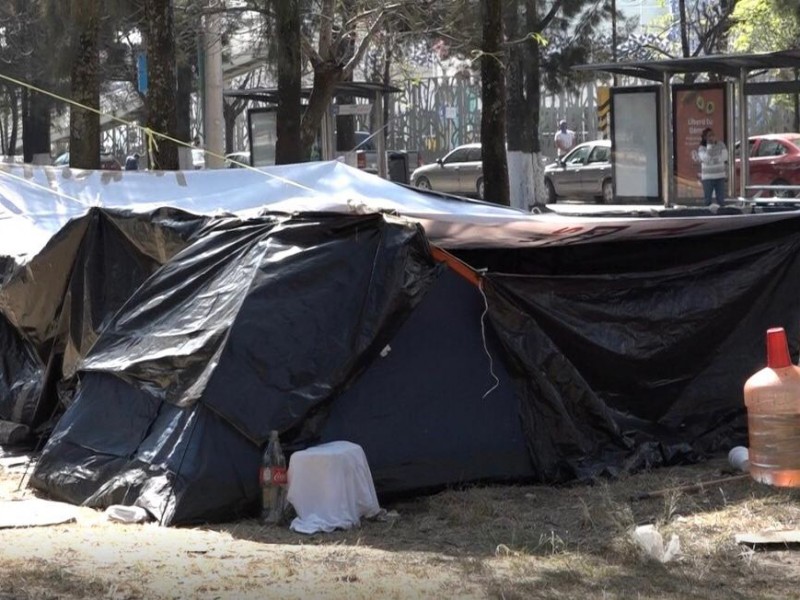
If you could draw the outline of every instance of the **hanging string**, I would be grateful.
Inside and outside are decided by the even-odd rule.
[[[0,79],[35,92],[42,94],[65,103],[98,115],[120,124],[140,130],[147,141],[148,154],[152,157],[152,152],[158,149],[157,139],[165,140],[187,148],[194,148],[190,143],[180,140],[137,123],[120,118],[115,115],[103,112],[96,108],[82,104],[70,98],[57,94],[4,74],[0,72]],[[236,165],[299,188],[305,191],[314,192],[315,190],[292,180],[270,173],[240,162],[231,160]],[[206,155],[223,160],[230,160],[222,155],[200,148]]]
[[[495,390],[499,386],[500,382],[493,369],[493,361],[492,356],[489,350],[486,338],[485,319],[488,313],[488,301],[483,288],[485,279],[482,277],[479,282],[478,288],[484,301],[484,310],[481,316],[480,322],[481,324],[481,333],[484,350],[489,360],[489,372],[495,382],[493,386],[483,394],[482,399],[484,399]]]

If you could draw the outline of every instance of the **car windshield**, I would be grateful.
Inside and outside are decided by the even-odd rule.
[[[460,147],[455,149],[447,155],[445,156],[444,161],[445,163],[464,162],[468,161],[469,149],[465,147]]]
[[[587,162],[589,163],[608,162],[610,154],[610,147],[599,145],[594,147],[591,153]]]
[[[588,155],[591,150],[591,146],[580,146],[568,154],[567,154],[563,161],[567,164],[582,164],[585,162]]]

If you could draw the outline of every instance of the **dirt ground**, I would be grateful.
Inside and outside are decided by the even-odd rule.
[[[800,597],[800,551],[784,546],[759,551],[735,543],[736,533],[800,528],[800,491],[771,488],[742,477],[687,490],[670,489],[652,498],[635,500],[637,494],[731,477],[724,456],[698,465],[666,468],[591,485],[486,487],[451,491],[385,506],[400,516],[384,522],[365,522],[355,530],[307,536],[280,529],[262,527],[255,520],[188,528],[163,528],[153,524],[128,525],[109,522],[101,511],[80,507],[76,522],[58,526],[0,529],[0,599],[193,599],[336,598],[359,599],[474,598],[518,599],[541,598],[699,598],[715,600]],[[651,558],[633,542],[632,530],[642,524],[653,524],[667,541],[674,533],[679,539],[681,554],[666,564]],[[34,497],[30,489],[17,490],[22,472],[16,468],[0,472],[0,501]]]

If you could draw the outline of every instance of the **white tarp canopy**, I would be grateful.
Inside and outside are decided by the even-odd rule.
[[[66,168],[0,165],[0,256],[31,257],[69,220],[82,215],[92,207],[122,208],[142,212],[168,206],[199,214],[232,213],[245,218],[264,211],[288,212],[329,211],[341,213],[387,211],[422,223],[431,242],[445,248],[530,247],[630,239],[678,237],[739,228],[800,216],[800,212],[790,212],[738,215],[633,217],[629,216],[570,216],[553,213],[533,214],[488,203],[451,198],[416,191],[333,161],[251,169],[234,169],[167,172],[83,171]]]

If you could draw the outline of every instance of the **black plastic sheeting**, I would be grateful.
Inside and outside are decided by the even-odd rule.
[[[136,502],[167,524],[231,518],[253,509],[258,499],[257,475],[262,447],[272,429],[284,431],[301,426],[308,412],[345,390],[390,340],[443,268],[432,259],[420,227],[389,223],[381,217],[306,216],[220,221],[210,224],[199,239],[146,282],[112,320],[85,362],[82,384],[73,403],[57,425],[32,475],[31,484],[57,498],[92,506]]]
[[[559,359],[580,374],[572,378],[593,391],[581,405],[581,411],[593,407],[597,424],[612,421],[639,451],[647,443],[656,454],[641,453],[640,464],[662,464],[748,443],[742,390],[746,379],[765,365],[765,331],[771,327],[785,327],[796,362],[800,337],[800,237],[796,222],[784,222],[735,232],[677,240],[619,243],[555,249],[533,253],[482,253],[463,256],[480,267],[526,274],[490,274],[487,287],[492,322],[514,363],[544,368],[549,361],[531,357],[545,343],[558,349]],[[547,377],[551,380],[564,372],[559,366]],[[595,401],[595,396],[609,409],[604,413]]]
[[[182,222],[173,253],[147,253],[146,265],[108,304],[96,299],[100,288],[114,281],[114,259],[103,262],[92,278],[54,276],[50,315],[85,315],[80,304],[97,307],[92,319],[69,317],[74,327],[31,332],[30,338],[14,317],[0,322],[4,357],[24,384],[40,378],[51,346],[77,349],[47,380],[60,383],[77,368],[81,379],[74,400],[57,424],[33,474],[32,484],[56,498],[97,507],[118,503],[142,505],[166,525],[230,519],[258,510],[258,460],[269,430],[278,428],[288,452],[326,441],[346,439],[364,446],[379,494],[407,493],[474,481],[521,481],[564,482],[696,459],[746,441],[742,387],[747,377],[764,366],[764,332],[771,326],[786,327],[796,360],[800,327],[800,239],[795,220],[704,236],[520,250],[458,252],[473,267],[489,269],[480,290],[433,262],[422,230],[381,216],[303,215],[270,215],[251,220],[219,218]],[[86,226],[78,243],[63,248],[98,247],[95,238],[117,228]],[[132,258],[112,246],[129,244],[125,235],[108,249],[127,265]],[[16,389],[18,380],[3,373],[0,392]],[[142,225],[144,237],[159,229]]]
[[[143,213],[97,208],[71,221],[50,240],[43,250],[28,262],[20,264],[6,256],[7,273],[0,289],[0,349],[2,353],[2,371],[0,375],[0,418],[33,428],[45,425],[62,410],[58,392],[68,385],[81,361],[115,313],[147,278],[180,250],[187,246],[191,237],[209,218],[171,209],[164,209]]]

